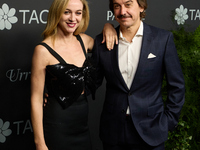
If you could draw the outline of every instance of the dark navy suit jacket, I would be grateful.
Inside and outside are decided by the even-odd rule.
[[[184,83],[184,79],[173,39],[173,36],[171,32],[148,25],[144,23],[144,31],[142,44],[138,67],[130,89],[129,90],[119,70],[118,57],[118,45],[115,45],[113,50],[110,51],[106,49],[106,44],[101,44],[102,38],[102,33],[96,37],[93,52],[93,57],[96,61],[97,67],[97,86],[101,86],[104,76],[106,80],[106,95],[100,122],[100,137],[102,141],[111,144],[118,144],[120,137],[120,133],[125,123],[126,113],[127,107],[129,106],[133,123],[142,139],[148,144],[152,146],[156,146],[167,140],[169,130],[173,130],[178,122],[181,109],[184,103],[184,96],[185,90]],[[162,84],[164,76],[166,77],[168,88],[168,95],[166,103],[163,102],[161,91]],[[150,53],[151,53],[157,57],[149,59],[147,58]],[[119,36],[119,26],[116,30]]]

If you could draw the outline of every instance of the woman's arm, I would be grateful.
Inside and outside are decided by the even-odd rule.
[[[81,37],[84,43],[85,49],[89,51],[87,52],[91,52],[93,48],[94,44],[94,39],[91,37],[87,35],[82,33],[83,34],[80,34]]]
[[[106,42],[106,45],[109,50],[113,49],[114,48],[114,44],[118,44],[118,38],[117,33],[113,25],[109,23],[107,23],[104,25],[103,32],[103,39],[102,43]]]
[[[118,44],[118,38],[117,33],[115,29],[112,24],[108,23],[107,22],[104,26],[103,31],[103,39],[102,43],[105,43],[106,42],[107,49],[109,50],[113,49],[114,45],[114,44]],[[91,37],[85,34],[80,34],[82,38],[85,45],[85,47],[88,51],[89,49],[89,53],[93,48],[94,44],[94,39]]]
[[[47,56],[47,50],[41,46],[40,45],[35,48],[32,60],[31,81],[31,117],[34,135],[34,139],[36,146],[36,150],[48,150],[48,149],[45,143],[43,131],[43,94],[45,79],[45,69],[48,61],[47,60],[45,56]]]

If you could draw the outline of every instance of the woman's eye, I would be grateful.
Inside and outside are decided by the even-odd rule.
[[[66,14],[67,14],[71,13],[68,11],[63,12]]]
[[[78,12],[75,14],[80,15],[82,14],[82,12]]]

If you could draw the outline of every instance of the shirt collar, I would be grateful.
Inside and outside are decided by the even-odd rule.
[[[143,22],[141,20],[140,26],[135,36],[135,37],[139,36],[143,36],[143,32],[144,28],[143,26]],[[120,30],[119,33],[119,40],[126,41],[126,39],[127,38],[123,37],[123,35],[120,29],[118,30]],[[133,42],[133,39],[132,40]]]

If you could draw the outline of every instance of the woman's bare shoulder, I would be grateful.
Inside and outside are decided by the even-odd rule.
[[[82,33],[80,35],[87,49],[91,50],[93,47],[94,43],[94,39],[90,36],[86,34]]]

